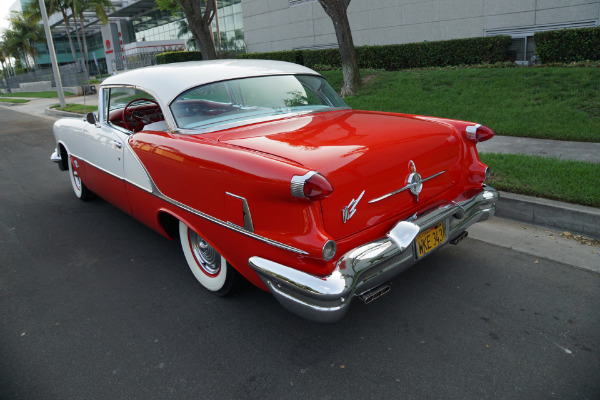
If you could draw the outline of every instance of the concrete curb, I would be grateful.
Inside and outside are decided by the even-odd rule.
[[[64,117],[79,118],[83,118],[86,116],[85,115],[77,113],[70,112],[46,108],[45,110],[45,114],[53,116]]]
[[[593,238],[600,239],[600,209],[591,207],[577,205],[551,200],[527,196],[505,192],[500,192],[500,198],[497,203],[496,215],[502,217],[558,230],[568,231],[572,233],[582,234]]]

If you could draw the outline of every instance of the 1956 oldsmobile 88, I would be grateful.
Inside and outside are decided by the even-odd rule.
[[[493,216],[498,192],[485,184],[489,170],[479,159],[475,145],[494,136],[490,128],[469,122],[411,115],[351,110],[316,71],[291,63],[250,60],[223,60],[163,65],[130,71],[106,79],[100,89],[98,115],[90,113],[85,119],[61,119],[53,125],[57,146],[50,159],[69,174],[74,193],[83,201],[97,195],[169,238],[179,238],[189,267],[202,286],[217,295],[226,295],[243,278],[270,292],[287,309],[309,319],[332,322],[342,318],[355,296],[369,302],[389,290],[390,279],[447,243],[457,244],[466,234],[466,227]]]

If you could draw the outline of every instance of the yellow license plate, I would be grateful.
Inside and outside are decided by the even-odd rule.
[[[432,251],[436,248],[443,244],[445,240],[445,236],[443,222],[441,222],[436,225],[422,232],[417,236],[416,241],[417,252],[418,258],[420,258]]]

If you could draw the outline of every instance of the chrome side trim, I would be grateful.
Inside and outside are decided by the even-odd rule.
[[[229,192],[224,193],[230,196],[241,200],[243,205],[243,209],[244,229],[245,229],[250,232],[254,232],[254,228],[252,219],[250,211],[247,200],[243,197],[233,194]]]
[[[151,193],[153,193],[152,192],[132,181],[125,178],[126,177],[119,176],[85,159],[81,157],[71,153],[70,155],[105,173],[119,180],[121,180],[130,184],[146,192]],[[150,179],[151,183],[153,184],[152,180]]]
[[[305,255],[309,254],[307,252],[285,244],[261,236],[247,230],[232,223],[223,221],[186,205],[168,197],[157,190],[157,192],[153,194],[159,198],[182,209],[209,221],[232,230],[273,246],[299,254]]]
[[[481,191],[468,199],[457,201],[452,201],[416,218],[410,222],[401,221],[383,238],[359,246],[349,251],[339,259],[333,272],[326,276],[314,276],[285,265],[259,257],[251,257],[248,262],[278,301],[288,310],[305,318],[320,322],[334,322],[343,317],[348,310],[352,298],[377,288],[413,265],[418,261],[415,239],[417,234],[443,221],[446,228],[446,240],[440,247],[463,234],[468,227],[477,222],[485,221],[494,215],[498,192],[494,189],[484,185]],[[397,234],[400,238],[392,239]]]
[[[373,199],[368,202],[369,204],[377,202],[402,192],[408,189],[410,189],[438,176],[446,172],[445,170],[444,170],[430,176],[426,178],[422,179],[418,182],[414,183],[410,183],[403,187],[399,189],[389,193],[377,198]]]
[[[229,222],[226,222],[195,209],[177,201],[165,195],[159,190],[151,177],[149,177],[152,188],[151,192],[130,181],[122,177],[120,177],[82,158],[72,154],[73,156],[102,171],[120,180],[122,180],[151,194],[167,202],[193,214],[216,224],[227,228],[273,246],[302,255],[307,255],[308,252],[296,248],[261,236]]]

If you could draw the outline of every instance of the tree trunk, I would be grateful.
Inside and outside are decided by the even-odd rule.
[[[85,53],[84,63],[86,75],[86,77],[89,81],[88,57],[88,50],[84,26],[85,22],[83,14],[83,12],[80,12],[80,16],[79,14],[80,19],[82,34],[82,39],[84,47],[84,55]]]
[[[350,0],[318,0],[325,11],[330,17],[333,23],[340,52],[342,64],[343,79],[344,83],[341,89],[341,96],[344,97],[353,94],[360,86],[360,77],[356,53],[352,37],[350,25],[347,16],[347,10]]]
[[[71,50],[73,59],[76,64],[77,60],[77,59],[73,41],[70,32],[70,26],[69,19],[66,14],[65,10],[62,10],[63,20],[65,24],[66,30],[67,35]]]
[[[211,60],[217,58],[212,32],[211,24],[215,13],[214,8],[214,1],[208,0],[203,14],[201,7],[202,2],[198,0],[182,0],[181,5],[188,21],[189,28],[200,49],[203,60]]]
[[[80,38],[78,30],[79,30],[78,25],[77,19],[75,16],[74,10],[72,9],[71,9],[74,20],[74,24],[75,30],[74,32],[77,40],[79,52],[80,55],[83,55],[83,47]]]

